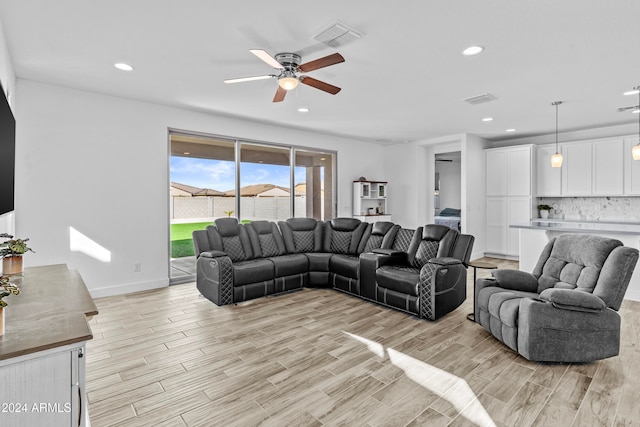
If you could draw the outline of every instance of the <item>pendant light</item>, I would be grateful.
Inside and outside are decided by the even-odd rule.
[[[555,132],[556,152],[551,157],[551,166],[555,168],[561,167],[563,162],[563,157],[558,148],[558,105],[562,104],[562,101],[556,101],[551,103],[551,105],[555,106],[556,110],[556,127]]]
[[[640,86],[638,86],[633,89],[638,92],[638,100],[639,102],[637,108],[634,112],[634,113],[638,114],[638,138],[639,138],[638,142],[639,143],[632,147],[632,155],[634,160],[640,160]]]

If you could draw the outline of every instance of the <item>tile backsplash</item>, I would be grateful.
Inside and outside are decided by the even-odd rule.
[[[640,197],[586,197],[558,198],[544,197],[538,199],[537,204],[546,204],[554,207],[549,216],[550,218],[561,219],[595,221],[611,221],[640,222]]]

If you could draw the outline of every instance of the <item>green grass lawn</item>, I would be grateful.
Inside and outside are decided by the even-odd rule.
[[[171,258],[177,258],[190,256],[194,256],[194,249],[192,239],[192,232],[195,230],[205,229],[207,226],[213,224],[210,222],[199,222],[197,223],[171,224],[170,236],[171,242]]]

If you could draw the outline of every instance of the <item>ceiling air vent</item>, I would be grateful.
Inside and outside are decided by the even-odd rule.
[[[498,98],[493,95],[488,93],[485,93],[480,95],[464,99],[465,102],[467,102],[472,105],[476,105],[480,104],[497,100]]]
[[[337,20],[336,22],[332,24],[313,37],[313,39],[326,45],[335,48],[342,46],[362,37],[362,33]]]

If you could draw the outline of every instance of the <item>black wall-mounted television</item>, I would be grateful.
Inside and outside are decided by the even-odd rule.
[[[0,216],[14,210],[15,188],[15,128],[16,122],[1,84],[0,89],[3,93],[0,97]]]

